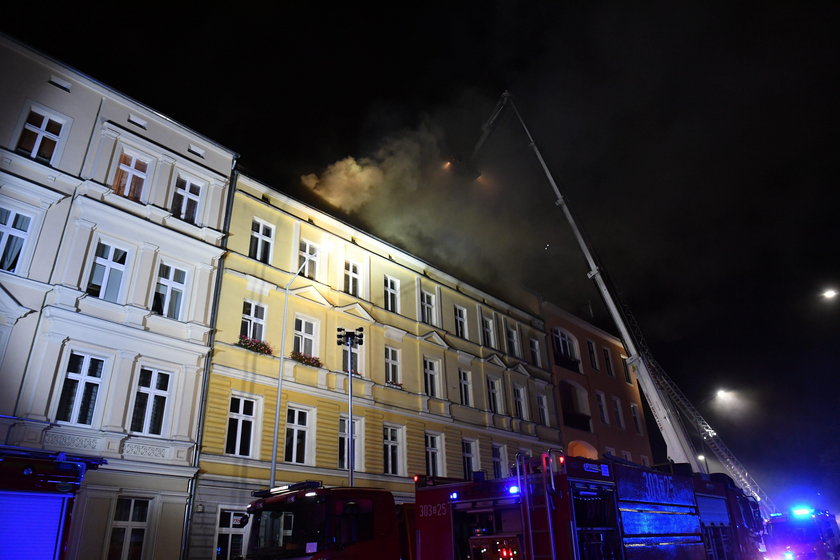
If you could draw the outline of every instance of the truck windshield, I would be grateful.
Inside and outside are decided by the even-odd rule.
[[[326,548],[327,530],[327,510],[324,501],[313,499],[301,499],[290,502],[279,502],[266,504],[264,509],[253,514],[247,559],[273,558],[290,558],[308,556]]]
[[[768,530],[767,541],[776,544],[785,545],[800,542],[818,541],[821,537],[816,523],[810,520],[799,521],[771,522],[768,526]]]

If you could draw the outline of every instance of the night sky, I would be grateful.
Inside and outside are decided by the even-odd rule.
[[[515,285],[549,299],[612,332],[582,258],[520,126],[507,111],[474,161],[484,174],[479,184],[440,169],[450,156],[467,160],[500,93],[509,90],[571,209],[624,301],[638,320],[652,353],[779,507],[805,502],[840,513],[840,299],[828,302],[819,296],[826,287],[840,288],[839,197],[835,169],[839,145],[837,97],[840,9],[828,3],[769,2],[762,5],[674,6],[672,2],[616,3],[487,1],[483,2],[395,4],[391,9],[291,5],[273,8],[247,2],[83,8],[65,3],[51,10],[15,4],[0,22],[1,30],[241,154],[241,172],[338,216],[502,297]],[[713,399],[718,388],[734,390],[738,403],[720,408]]]

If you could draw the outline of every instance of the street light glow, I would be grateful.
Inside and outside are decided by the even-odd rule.
[[[838,296],[838,291],[834,289],[828,289],[823,292],[822,296],[826,299],[833,299]]]

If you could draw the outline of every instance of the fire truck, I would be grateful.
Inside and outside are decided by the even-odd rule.
[[[767,533],[765,540],[768,560],[840,560],[840,533],[835,517],[826,511],[801,506],[792,508],[790,512],[773,514],[765,525]]]
[[[257,493],[247,511],[251,518],[247,559],[291,558],[336,559],[374,557],[389,560],[536,560],[542,558],[557,560],[758,560],[762,523],[757,504],[725,476],[716,480],[709,476],[663,472],[619,460],[591,460],[548,451],[537,458],[517,457],[514,476],[490,480],[459,480],[416,476],[416,503],[397,506],[389,491],[366,488],[325,488],[313,480]]]

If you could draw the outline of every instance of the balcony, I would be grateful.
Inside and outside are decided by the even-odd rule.
[[[590,423],[591,416],[582,413],[572,412],[564,412],[563,417],[564,425],[568,427],[588,432],[591,432],[591,421]]]
[[[554,352],[554,361],[556,365],[575,372],[580,374],[580,360],[558,352]]]

